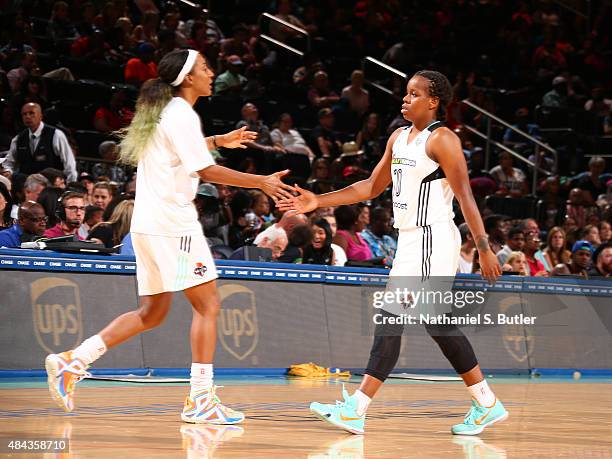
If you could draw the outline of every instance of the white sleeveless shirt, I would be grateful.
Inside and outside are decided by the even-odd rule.
[[[404,128],[397,137],[392,147],[391,171],[393,184],[392,194],[394,215],[394,227],[400,230],[407,230],[443,222],[452,222],[454,215],[452,205],[454,195],[441,167],[426,154],[426,143],[432,132],[443,125],[439,122],[434,122],[420,133],[408,144],[408,137],[413,127]]]

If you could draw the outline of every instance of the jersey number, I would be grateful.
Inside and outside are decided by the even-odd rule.
[[[394,193],[396,197],[400,196],[401,192],[401,191],[402,169],[393,169],[393,174],[395,177],[395,183],[394,189],[395,187]]]

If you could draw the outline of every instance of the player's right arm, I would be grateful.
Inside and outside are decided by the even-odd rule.
[[[309,212],[319,207],[333,207],[361,202],[375,198],[383,192],[391,182],[391,169],[392,147],[402,128],[398,128],[390,137],[387,143],[384,155],[374,169],[370,177],[350,185],[342,189],[321,195],[317,195],[296,185],[295,188],[299,191],[300,195],[289,200],[283,200],[278,203],[280,210],[295,210],[301,213]]]

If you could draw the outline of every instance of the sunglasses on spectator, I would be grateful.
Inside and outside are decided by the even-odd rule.
[[[75,212],[78,211],[85,212],[86,208],[85,206],[65,206],[65,209],[68,210]]]

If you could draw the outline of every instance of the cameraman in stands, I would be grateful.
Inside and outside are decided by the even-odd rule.
[[[53,227],[48,229],[44,232],[44,236],[48,238],[76,235],[78,239],[83,240],[82,236],[77,233],[83,223],[86,209],[84,194],[72,191],[68,191],[59,198],[59,204],[57,210],[57,215],[60,221]]]
[[[18,221],[14,225],[7,229],[0,232],[0,247],[15,248],[20,246],[22,242],[29,242],[41,238],[46,227],[47,218],[44,211],[43,207],[39,204],[31,201],[27,201],[19,207],[18,214]]]

